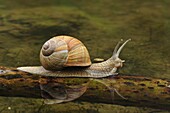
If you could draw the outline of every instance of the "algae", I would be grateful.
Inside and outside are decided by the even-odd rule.
[[[11,99],[11,98],[6,97],[2,97],[1,96],[0,101],[3,101],[3,103],[0,103],[1,107],[0,106],[1,113],[16,113],[20,112],[33,113],[33,112],[44,113],[50,112],[55,113],[92,113],[113,113],[114,110],[114,113],[147,113],[151,112],[158,113],[168,113],[168,111],[162,110],[153,109],[149,108],[141,107],[142,108],[123,106],[107,104],[94,103],[82,102],[71,102],[62,104],[48,105],[43,104],[43,100],[41,99],[37,99],[15,98]]]

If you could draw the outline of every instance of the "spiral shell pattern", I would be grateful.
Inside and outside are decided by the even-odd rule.
[[[74,66],[87,66],[91,65],[90,57],[88,52],[87,49],[82,42],[75,38],[68,36],[56,36],[47,41],[42,47],[41,51],[40,52],[40,61],[43,67],[48,70],[59,70],[63,68],[63,67]]]

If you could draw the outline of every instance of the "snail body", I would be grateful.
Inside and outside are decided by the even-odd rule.
[[[116,75],[117,73],[116,72],[117,68],[122,67],[124,60],[119,59],[119,55],[121,51],[126,44],[130,39],[126,41],[119,47],[120,43],[120,42],[117,44],[115,48],[112,57],[107,60],[100,63],[91,63],[89,54],[87,50],[87,49],[82,42],[75,38],[68,36],[56,36],[49,40],[43,45],[41,50],[40,53],[40,61],[42,65],[43,66],[18,67],[17,69],[22,71],[40,75],[44,76],[63,77],[82,77],[99,78],[106,77],[112,75]]]

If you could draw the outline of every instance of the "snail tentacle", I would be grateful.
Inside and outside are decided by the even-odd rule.
[[[124,40],[120,40],[117,44],[113,52],[113,56],[115,56],[119,47],[121,43],[121,41],[122,41]]]
[[[119,55],[123,48],[131,39],[129,39],[125,41],[121,46],[116,53],[116,56],[119,57]]]

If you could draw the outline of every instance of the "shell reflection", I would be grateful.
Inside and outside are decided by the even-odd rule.
[[[51,81],[45,84],[40,84],[41,94],[44,99],[45,97],[45,104],[54,104],[59,103],[72,101],[78,98],[84,94],[86,92],[88,83],[81,84],[77,85],[68,85],[60,83],[58,83],[54,81]]]

